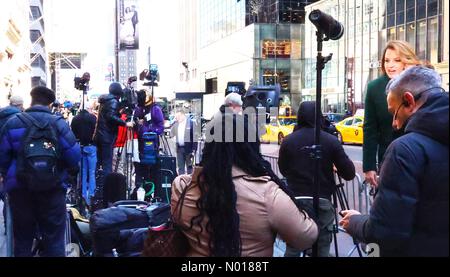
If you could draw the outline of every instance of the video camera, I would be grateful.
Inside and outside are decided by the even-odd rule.
[[[146,68],[145,70],[141,72],[140,76],[140,80],[143,81],[147,80],[150,81],[150,82],[142,84],[145,86],[149,86],[156,87],[158,86],[159,77],[159,73],[158,66],[155,64],[151,64],[148,71]]]
[[[87,71],[86,73],[84,73],[82,77],[75,77],[74,80],[74,85],[75,89],[83,91],[87,91],[88,89],[89,84],[90,80],[90,75]]]

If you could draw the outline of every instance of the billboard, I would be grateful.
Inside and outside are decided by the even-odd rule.
[[[134,50],[139,50],[139,13],[138,0],[119,0],[118,3],[118,26],[120,50],[125,50],[129,49]]]

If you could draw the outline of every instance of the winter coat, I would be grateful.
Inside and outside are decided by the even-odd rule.
[[[367,86],[367,91],[365,101],[363,135],[363,172],[373,171],[377,171],[377,160],[379,166],[383,159],[386,149],[393,140],[401,135],[401,132],[395,131],[392,127],[392,122],[393,116],[389,113],[387,105],[387,96],[385,91],[387,85],[390,80],[386,74],[370,82]]]
[[[94,140],[97,144],[105,143],[106,144],[115,142],[118,132],[118,126],[125,126],[127,123],[120,118],[119,110],[119,103],[117,99],[114,95],[108,94],[99,97],[99,104],[100,104],[97,123]]]
[[[236,208],[239,216],[239,227],[242,250],[242,257],[273,257],[273,245],[277,234],[290,245],[299,249],[309,249],[318,237],[318,229],[314,221],[305,214],[300,212],[292,200],[267,176],[253,177],[237,167],[232,167],[232,176],[237,196]],[[174,180],[171,201],[172,213],[177,223],[186,228],[190,227],[191,219],[199,214],[196,204],[200,196],[200,190],[196,181],[203,168],[195,168],[193,175],[181,175]],[[210,255],[208,244],[210,235],[206,232],[207,216],[202,223],[203,231],[195,224],[192,229],[184,231],[190,245],[188,256],[206,257]],[[188,186],[181,211],[181,218],[175,209],[183,190]],[[200,243],[196,240],[199,235]]]
[[[4,127],[3,132],[0,136],[0,173],[6,176],[4,181],[5,189],[8,192],[15,189],[24,187],[24,185],[19,183],[16,178],[16,168],[17,156],[22,146],[22,138],[25,134],[26,130],[26,126],[16,115],[8,121]],[[55,123],[57,132],[58,142],[61,152],[61,161],[63,169],[60,174],[61,186],[64,187],[68,177],[68,171],[76,172],[78,168],[78,163],[81,157],[80,147],[68,125],[61,116]],[[52,120],[57,117],[52,115],[50,108],[43,106],[34,106],[25,111],[35,118],[39,122]]]
[[[310,152],[305,148],[314,145],[315,129],[314,130],[315,116],[315,109],[314,102],[302,103],[298,113],[298,129],[284,139],[279,151],[279,158],[278,163],[280,171],[287,180],[289,187],[296,196],[314,196],[314,181],[315,165],[310,156]],[[320,136],[320,144],[322,148],[322,158],[320,161],[320,197],[331,200],[331,197],[335,190],[336,184],[334,176],[333,165],[335,165],[340,176],[346,180],[352,180],[355,176],[355,168],[353,162],[349,159],[340,143],[336,137],[322,130]]]
[[[150,105],[145,107],[137,107],[135,110],[134,116],[139,119],[143,119],[144,121],[143,125],[137,125],[136,128],[139,141],[139,152],[142,153],[144,145],[144,141],[142,140],[144,133],[149,132],[155,132],[159,137],[164,131],[164,116],[161,107],[154,103]],[[158,143],[157,147],[159,147],[159,138]]]
[[[8,106],[1,109],[0,110],[0,133],[2,128],[6,123],[14,114],[22,112],[19,109],[13,106]]]
[[[430,93],[426,102],[411,118],[405,129],[405,135],[394,141],[387,150],[381,170],[379,182],[379,190],[374,202],[369,216],[351,216],[348,232],[361,241],[378,243],[382,256],[449,256],[449,170],[449,94],[436,91]]]

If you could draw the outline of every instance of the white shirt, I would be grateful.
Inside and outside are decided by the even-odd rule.
[[[183,121],[179,122],[177,133],[177,142],[179,146],[184,146],[184,140],[186,125],[187,121],[185,118]]]

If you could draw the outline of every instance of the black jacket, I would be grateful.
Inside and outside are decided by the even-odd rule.
[[[289,186],[296,196],[313,196],[314,190],[314,164],[306,147],[314,145],[314,133],[315,109],[314,102],[304,102],[300,107],[298,115],[298,129],[294,132],[285,138],[280,148],[279,157],[279,167],[280,171],[287,180]],[[348,157],[336,137],[324,131],[321,131],[320,138],[320,144],[322,147],[322,158],[320,161],[320,197],[330,199],[335,190],[336,184],[334,178],[333,163],[338,170],[339,175],[346,180],[352,180],[355,176],[355,168],[353,163]]]
[[[435,91],[430,93],[426,103],[412,116],[406,127],[405,135],[394,141],[387,150],[380,173],[379,190],[374,202],[369,216],[351,216],[348,232],[361,241],[372,242],[379,244],[382,256],[449,256],[449,150],[449,97],[447,93]]]
[[[120,119],[119,108],[119,103],[117,99],[114,95],[109,94],[107,95],[103,95],[99,97],[99,104],[100,104],[96,129],[94,141],[98,144],[99,143],[113,143],[116,139],[118,131],[118,126],[125,126],[126,122]]]
[[[93,138],[95,130],[96,123],[96,119],[95,115],[91,114],[85,110],[81,110],[72,120],[71,124],[71,128],[76,138],[79,140],[81,145],[84,146],[91,144],[93,144]]]

